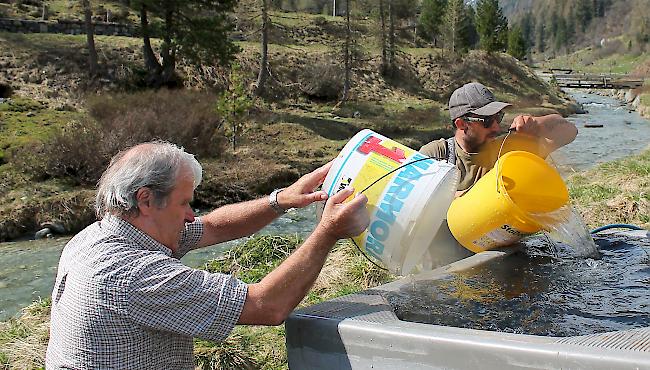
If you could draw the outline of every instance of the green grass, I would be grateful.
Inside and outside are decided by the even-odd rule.
[[[12,99],[9,103],[0,104],[0,165],[6,158],[6,153],[12,149],[24,145],[45,140],[53,135],[56,130],[72,120],[81,118],[82,114],[78,112],[58,111],[46,108],[42,103],[31,99],[17,97]]]
[[[296,236],[257,236],[241,244],[225,253],[222,258],[211,261],[206,265],[206,269],[211,272],[217,272],[233,274],[243,281],[249,283],[259,282],[265,276],[275,268],[283,260],[290,255],[295,248],[302,243],[302,240]]]
[[[336,23],[342,26],[344,25],[344,17],[334,17],[330,15],[319,15],[306,13],[296,12],[287,13],[283,12],[272,11],[268,13],[272,22],[286,27],[303,28],[316,25],[316,24],[321,22],[332,23]]]
[[[618,194],[620,192],[617,188],[604,185],[600,184],[593,184],[586,183],[582,184],[574,184],[570,189],[570,197],[575,200],[581,203],[586,202],[590,202],[601,201],[609,199]]]
[[[650,93],[645,93],[647,94],[642,94],[640,97],[640,103],[645,106],[650,106]]]
[[[441,55],[442,52],[443,54],[443,50],[439,48],[424,47],[420,48],[406,47],[399,49],[403,52],[415,57],[424,57],[432,55],[435,56]]]
[[[257,236],[232,249],[221,258],[206,264],[206,270],[213,272],[236,273],[237,277],[247,282],[257,282],[282,262],[302,242],[297,236]],[[329,263],[322,274],[337,276],[329,287],[316,285],[309,293],[301,305],[310,305],[344,295],[354,293],[372,286],[378,285],[392,279],[390,275],[372,265],[347,243],[337,245],[331,254]],[[237,326],[226,344],[229,350],[242,358],[247,358],[258,364],[261,369],[287,369],[284,326],[271,327],[257,326]],[[195,345],[198,343],[195,353],[213,353],[213,360],[222,355],[220,349],[224,344],[201,341],[195,341]]]
[[[624,223],[637,224],[645,228],[650,227],[648,223],[650,211],[650,149],[640,154],[619,160],[602,164],[591,170],[571,176],[567,181],[572,203],[577,206],[586,222],[590,226],[597,226],[613,223]]]
[[[582,49],[567,55],[558,56],[545,64],[549,67],[564,68],[574,68],[582,72],[593,73],[608,73],[627,74],[633,71],[639,65],[650,59],[650,53],[628,53],[621,50],[609,55],[600,55],[603,51],[602,47],[594,46]],[[618,38],[622,45],[627,45],[629,39],[622,36]]]
[[[65,50],[75,50],[81,47],[85,48],[87,41],[85,35],[73,35],[49,33],[30,33],[24,34],[18,33],[0,32],[0,45],[6,44],[14,53],[21,52],[28,52],[28,56],[35,52],[40,52],[52,50],[58,51]],[[142,40],[136,37],[95,35],[95,39],[97,50],[101,53],[103,49],[122,49],[127,48],[139,51],[142,45]],[[152,43],[154,47],[160,43],[160,39],[152,39]]]
[[[591,65],[585,67],[585,71],[599,73],[611,73],[628,74],[638,66],[650,58],[650,54],[646,53],[635,56],[633,55],[624,55],[616,54],[596,61]]]
[[[84,16],[82,7],[80,2],[65,0],[48,0],[44,2],[47,6],[48,21],[54,21],[59,19],[72,20],[82,20]],[[109,10],[114,17],[108,21],[118,21],[123,22],[127,20],[118,18],[126,16],[130,22],[139,22],[138,13],[116,2],[91,2],[91,7],[94,15],[99,16],[105,19],[106,11]],[[42,13],[42,6],[28,5],[22,5],[22,6],[7,4],[5,12],[13,17],[29,19],[41,19]]]

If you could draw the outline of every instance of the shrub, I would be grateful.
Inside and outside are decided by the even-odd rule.
[[[12,162],[20,169],[38,178],[67,178],[78,184],[95,184],[113,155],[119,151],[139,143],[157,139],[171,142],[183,147],[198,157],[218,157],[222,151],[225,141],[219,125],[219,118],[213,109],[215,97],[197,92],[160,90],[156,92],[150,91],[133,94],[125,94],[95,97],[88,100],[88,110],[91,117],[81,121],[73,121],[57,132],[49,142],[37,146],[23,147],[12,153]]]
[[[306,95],[311,98],[322,100],[333,100],[337,99],[343,88],[344,72],[343,68],[334,60],[321,60],[321,61],[310,65],[305,68],[300,80],[301,91]]]

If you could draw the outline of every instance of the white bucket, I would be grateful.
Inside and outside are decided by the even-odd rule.
[[[454,166],[444,161],[429,159],[416,151],[372,131],[365,129],[355,135],[345,146],[334,162],[323,184],[323,188],[330,196],[347,186],[352,185],[356,192],[363,192],[368,198],[368,207],[370,222],[368,229],[353,239],[364,252],[380,261],[393,273],[402,275],[427,268],[422,265],[422,258],[431,244],[453,198],[456,190],[459,176]]]

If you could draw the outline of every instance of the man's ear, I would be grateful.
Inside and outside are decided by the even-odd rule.
[[[138,189],[136,194],[136,198],[140,214],[147,215],[149,214],[151,209],[154,205],[153,204],[153,195],[150,189],[146,187]]]
[[[463,131],[465,131],[467,127],[468,126],[466,121],[459,117],[454,120],[454,124],[457,129]]]

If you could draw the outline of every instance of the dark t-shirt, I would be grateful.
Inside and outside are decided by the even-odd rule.
[[[460,173],[460,179],[457,190],[464,191],[470,188],[494,166],[499,155],[499,150],[503,141],[506,136],[504,135],[490,141],[481,147],[477,153],[468,153],[463,150],[455,140],[456,165]],[[543,139],[523,134],[511,133],[507,138],[500,155],[517,150],[530,152],[545,158],[550,153],[550,149]],[[443,160],[447,160],[447,146],[446,139],[441,139],[430,142],[422,147],[419,152],[427,156]]]

